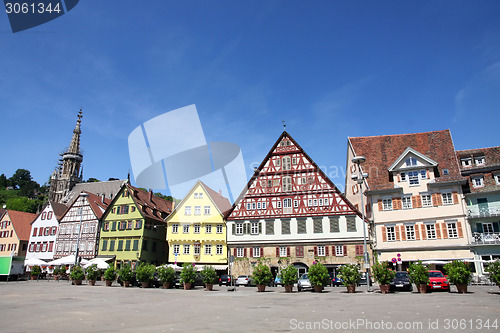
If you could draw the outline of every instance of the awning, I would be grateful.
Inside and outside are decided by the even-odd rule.
[[[203,270],[205,266],[210,266],[214,268],[216,270],[226,270],[228,267],[228,265],[196,265],[196,266],[198,270],[199,271]]]

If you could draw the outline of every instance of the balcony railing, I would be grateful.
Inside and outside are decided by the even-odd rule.
[[[472,240],[472,244],[475,245],[485,245],[496,244],[500,244],[500,234],[499,232],[489,233],[482,233],[474,232],[472,235],[473,239]]]
[[[492,217],[496,217],[500,216],[500,208],[495,208],[491,207],[489,208],[485,208],[472,210],[470,209],[468,210],[467,215],[470,218],[477,218]]]

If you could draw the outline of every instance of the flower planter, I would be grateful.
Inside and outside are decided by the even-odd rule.
[[[260,292],[265,292],[266,285],[257,285],[257,291]]]
[[[355,293],[356,285],[357,284],[350,284],[352,285],[347,285],[347,292],[350,293]]]
[[[190,290],[192,287],[192,283],[184,283],[184,290]]]
[[[212,291],[213,289],[213,284],[206,284],[206,291]]]
[[[112,286],[113,280],[105,280],[106,284],[107,288],[108,287]]]
[[[417,284],[417,288],[419,292],[420,293],[426,293],[427,291],[427,284],[419,284],[418,286]]]
[[[96,281],[97,280],[89,280],[88,283],[88,285],[93,286],[95,285]]]
[[[171,285],[171,283],[169,282],[163,282],[163,289],[169,289]]]
[[[386,294],[390,292],[390,285],[388,284],[381,284],[383,285],[379,285],[381,293],[384,294]]]
[[[142,289],[143,288],[149,288],[150,286],[149,280],[148,282],[141,282]]]
[[[74,285],[82,285],[82,280],[80,279],[75,279],[77,280],[73,280]]]
[[[466,284],[458,284],[456,285],[458,293],[462,294],[467,293],[467,289],[468,285]]]
[[[293,291],[293,285],[285,285],[284,288],[285,288],[285,292],[289,293]]]
[[[129,287],[130,285],[130,281],[123,281],[123,287]]]
[[[323,290],[323,286],[321,285],[314,285],[314,292],[316,292],[321,293]]]

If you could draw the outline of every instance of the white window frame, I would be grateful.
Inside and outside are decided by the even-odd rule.
[[[384,198],[386,199],[382,199],[383,206],[383,210],[386,211],[392,211],[393,209],[393,207],[392,198]]]
[[[240,258],[243,257],[244,257],[244,248],[240,247],[236,248],[236,257]]]
[[[484,165],[485,163],[485,156],[476,156],[478,157],[474,157],[474,164],[477,165]]]
[[[211,206],[204,206],[204,215],[210,215],[211,213]]]
[[[485,234],[490,234],[494,232],[493,223],[491,222],[482,222],[482,227],[484,235]],[[487,226],[489,227],[486,227]]]
[[[338,256],[344,256],[344,249],[342,245],[336,245],[335,248],[335,255]]]
[[[235,222],[235,235],[243,235],[243,223],[241,223]]]
[[[176,233],[174,234],[178,233],[178,229],[179,225],[175,223],[176,224],[172,224],[172,233]]]
[[[424,194],[419,194],[421,195],[422,203],[422,207],[431,207],[433,206],[432,202],[432,198],[431,194],[426,193]]]
[[[291,170],[291,160],[290,156],[284,156],[282,159],[282,170]]]
[[[419,186],[420,184],[420,171],[409,171],[407,172],[408,180],[408,184],[411,186]]]
[[[325,247],[324,245],[320,245],[318,246],[317,247],[317,253],[318,257],[322,257],[326,256],[326,252]]]
[[[251,234],[254,235],[258,235],[259,233],[259,222],[251,222]]]
[[[415,233],[415,225],[413,224],[406,224],[405,227],[406,240],[416,240]]]
[[[180,253],[180,245],[178,244],[174,244],[173,247],[173,253],[174,255],[177,254],[179,255]]]
[[[183,255],[189,255],[190,253],[190,244],[183,244]]]
[[[185,215],[191,215],[191,206],[185,206]]]
[[[195,234],[199,234],[201,229],[201,225],[199,224],[194,224],[193,229]]]
[[[190,225],[188,224],[183,224],[183,233],[185,234],[189,233]]]
[[[458,227],[457,225],[458,221],[446,221],[446,226],[447,230],[448,238],[458,238]]]
[[[260,257],[261,255],[260,247],[254,247],[252,248],[253,254],[252,252],[253,256],[254,257]]]
[[[427,239],[432,240],[437,239],[436,232],[436,224],[434,223],[427,223],[423,224],[425,225]]]
[[[471,180],[474,188],[479,188],[484,187],[484,177],[482,176],[473,176],[475,177],[471,177]]]
[[[292,199],[290,198],[286,198],[284,199],[283,200],[283,208],[291,208],[292,206]]]
[[[218,234],[222,234],[223,232],[223,225],[221,224],[217,224],[216,227],[216,233]]]
[[[496,184],[496,185],[500,185],[500,174],[494,174],[493,176],[495,180]]]
[[[223,245],[221,244],[216,244],[216,255],[223,255]]]
[[[201,249],[201,245],[198,243],[197,243],[193,245],[193,254],[196,255],[200,255]]]
[[[194,215],[201,215],[201,206],[195,206],[194,209]]]
[[[389,226],[386,226],[386,235],[387,241],[396,241],[396,237],[395,226],[393,225]]]
[[[472,166],[472,159],[470,158],[461,158],[461,163],[463,167],[467,167]]]
[[[279,248],[279,256],[282,257],[287,257],[287,247],[283,246],[282,246],[280,247]]]
[[[443,192],[441,193],[443,205],[452,205],[453,203],[453,196],[451,192]]]
[[[292,191],[292,177],[290,176],[283,176],[282,179],[282,191],[284,192],[288,192]]]
[[[409,158],[405,160],[405,165],[408,166],[414,166],[418,165],[418,160],[414,157],[409,157]]]
[[[402,199],[402,209],[412,209],[412,196],[403,196]]]
[[[210,224],[206,224],[205,227],[205,233],[207,234],[211,234],[212,232],[212,225]]]

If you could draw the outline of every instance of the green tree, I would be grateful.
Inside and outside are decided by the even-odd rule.
[[[36,213],[38,207],[40,203],[38,200],[31,200],[26,197],[19,197],[15,198],[12,198],[7,200],[6,205],[8,210],[9,209],[19,211],[32,213]]]
[[[5,175],[6,174],[1,174],[0,177],[0,189],[4,189],[9,186],[9,184],[8,180]]]
[[[99,182],[101,181],[95,178],[90,178],[85,182],[90,183],[95,182]]]

